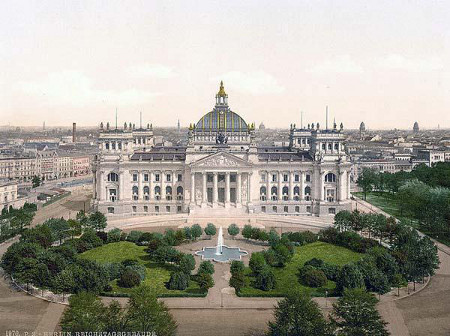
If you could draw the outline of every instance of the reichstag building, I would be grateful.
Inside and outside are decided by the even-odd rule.
[[[98,141],[100,150],[94,161],[94,208],[108,215],[159,215],[180,213],[231,214],[260,213],[286,215],[329,215],[350,207],[350,171],[351,163],[347,160],[341,123],[339,129],[335,123],[331,129],[320,129],[317,123],[301,129],[291,124],[289,146],[282,147],[257,145],[254,124],[249,124],[239,115],[228,107],[228,96],[221,82],[213,110],[202,116],[198,122],[190,125],[186,146],[154,146],[152,125],[136,128],[130,124],[120,129],[102,125]]]

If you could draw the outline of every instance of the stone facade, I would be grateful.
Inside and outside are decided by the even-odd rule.
[[[261,213],[298,215],[302,214],[327,215],[350,207],[350,163],[347,159],[343,142],[342,126],[338,130],[335,124],[331,130],[320,130],[318,124],[299,129],[291,125],[289,147],[257,146],[254,125],[248,124],[228,107],[228,97],[221,84],[214,109],[189,128],[187,147],[157,147],[153,145],[153,132],[151,126],[138,128],[126,125],[120,129],[101,126],[99,141],[100,153],[94,158],[94,207],[105,214],[116,215],[146,215],[202,212],[212,215],[225,208],[225,213]]]

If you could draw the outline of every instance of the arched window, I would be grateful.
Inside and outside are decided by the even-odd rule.
[[[300,188],[297,186],[295,186],[294,189],[294,200],[298,201],[299,200]]]
[[[288,199],[289,188],[286,186],[285,186],[282,188],[283,200],[287,201]]]
[[[108,174],[107,178],[109,182],[118,182],[119,180],[118,174],[117,174],[113,172],[112,172]]]
[[[172,188],[171,186],[167,186],[166,189],[166,200],[172,200]]]
[[[336,175],[332,173],[327,173],[329,174],[326,174],[325,178],[325,182],[336,182]]]
[[[144,186],[143,190],[144,196],[144,198],[145,200],[149,200],[149,188],[148,186]]]
[[[271,189],[271,199],[276,201],[277,199],[278,201],[278,188],[275,186],[274,185]]]
[[[158,200],[160,200],[161,190],[160,186],[155,186],[154,190],[155,192],[155,198]]]
[[[183,188],[182,186],[178,186],[177,189],[177,200],[183,200]]]
[[[309,202],[311,195],[311,188],[308,186],[306,186],[304,192],[305,190],[305,200],[308,200]]]
[[[267,198],[267,191],[265,186],[262,186],[260,189],[260,200],[265,201]]]
[[[132,196],[133,200],[138,200],[138,188],[137,186],[133,186],[132,189]]]

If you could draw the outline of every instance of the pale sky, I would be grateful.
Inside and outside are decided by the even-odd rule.
[[[269,127],[289,127],[290,123],[300,124],[300,111],[304,111],[304,124],[318,121],[324,126],[325,106],[329,106],[331,121],[334,117],[347,128],[356,128],[362,120],[368,128],[412,128],[413,122],[418,121],[421,128],[450,127],[450,1],[380,1],[319,1],[273,1],[187,1],[92,1],[38,1],[2,0],[0,4],[0,124],[25,125],[67,125],[76,122],[81,126],[97,125],[102,121],[113,122],[116,108],[120,125],[125,121],[139,124],[139,111],[143,112],[144,122],[159,126],[175,126],[178,119],[185,126],[198,120],[214,107],[214,98],[222,78],[229,97],[230,107],[248,122],[264,123]]]

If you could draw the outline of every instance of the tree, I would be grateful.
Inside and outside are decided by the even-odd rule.
[[[178,257],[179,252],[174,248],[171,246],[167,246],[163,245],[157,248],[157,250],[153,252],[152,258],[157,262],[163,264],[166,262],[174,262]]]
[[[75,282],[73,276],[73,275],[69,270],[65,269],[55,276],[54,283],[53,287],[55,292],[63,294],[63,300],[66,293],[68,293],[72,292],[74,287],[75,287]]]
[[[202,229],[199,224],[194,224],[191,228],[191,233],[194,240],[195,240],[200,237],[201,237],[202,233]]]
[[[217,231],[217,230],[214,224],[210,223],[208,223],[204,231],[206,235],[208,235],[211,240],[211,237],[215,235]]]
[[[39,177],[35,175],[35,176],[32,177],[32,188],[36,188],[40,186],[42,181],[41,181],[40,177]]]
[[[190,240],[193,238],[191,231],[191,228],[189,227],[185,227],[183,228],[184,234],[185,239]]]
[[[266,266],[266,262],[262,253],[260,252],[254,252],[256,253],[252,253],[249,263],[249,266],[253,273],[256,274],[260,273],[262,269]]]
[[[239,292],[241,288],[245,286],[245,277],[244,272],[235,272],[234,274],[233,272],[229,283],[231,287],[235,288],[236,292]]]
[[[113,229],[107,232],[107,242],[110,243],[114,242],[118,242],[121,240],[121,236],[122,232],[120,229],[116,228]]]
[[[146,333],[161,336],[175,336],[177,325],[165,304],[158,301],[155,294],[147,286],[140,286],[133,291],[130,297],[128,308],[127,317],[129,320],[129,326],[127,331],[138,331],[141,333]]]
[[[55,240],[59,240],[60,245],[61,244],[63,239],[67,238],[70,234],[69,229],[70,231],[70,227],[67,221],[63,218],[58,219],[54,218],[51,218],[44,223],[44,225],[48,226],[52,232],[52,235]]]
[[[268,241],[271,247],[273,247],[279,243],[280,241],[280,237],[276,231],[273,228],[269,231],[268,236]]]
[[[89,219],[86,215],[86,213],[82,210],[80,210],[76,215],[76,219],[81,225],[83,229],[88,227],[89,226],[88,223]]]
[[[274,275],[270,266],[267,265],[261,269],[257,274],[255,278],[254,284],[255,288],[262,289],[260,290],[268,291],[274,288],[276,284],[275,276]]]
[[[141,237],[143,233],[144,232],[138,231],[131,231],[127,236],[127,240],[135,243],[139,242],[139,240]]]
[[[100,231],[105,229],[107,225],[107,220],[104,214],[98,211],[97,211],[93,213],[89,216],[88,224],[89,226],[90,227],[97,231]]]
[[[242,236],[248,240],[252,237],[253,230],[251,226],[252,225],[245,225],[242,231]]]
[[[129,328],[128,325],[128,319],[126,315],[126,311],[122,308],[118,301],[112,300],[109,306],[105,307],[104,315],[105,326],[103,331],[108,333],[120,331],[125,331]]]
[[[228,234],[232,236],[233,238],[234,240],[234,238],[238,233],[239,235],[239,227],[235,224],[231,224],[228,228]]]
[[[332,322],[337,328],[337,335],[342,336],[386,336],[390,334],[386,329],[386,324],[381,318],[375,306],[378,300],[371,294],[360,288],[356,289],[346,289],[342,297],[333,305]]]
[[[180,270],[188,275],[191,275],[191,273],[195,268],[195,261],[194,257],[190,254],[183,254],[183,255],[181,258],[179,265]]]
[[[396,288],[397,288],[398,292],[397,296],[400,296],[400,292],[399,294],[400,288],[407,286],[408,282],[405,279],[401,274],[397,273],[398,274],[395,274],[392,280],[392,286]]]
[[[64,311],[60,324],[63,332],[100,332],[104,331],[105,325],[104,320],[105,308],[99,297],[92,293],[88,292],[83,292],[73,295],[69,298],[69,308]]]
[[[45,249],[50,247],[54,241],[54,237],[51,230],[48,226],[44,225],[38,225],[33,228],[26,229],[22,234],[19,241],[24,241],[32,243],[36,243],[40,245]]]
[[[237,273],[244,272],[245,267],[243,262],[241,261],[234,260],[231,262],[230,271],[232,274]]]
[[[358,267],[354,264],[350,263],[343,266],[338,274],[336,282],[336,289],[338,293],[342,293],[345,288],[364,288],[365,285],[363,276]]]
[[[268,336],[308,336],[312,335],[319,336],[329,336],[333,335],[331,328],[327,323],[317,303],[311,300],[309,296],[303,292],[290,292],[285,299],[281,299],[275,309],[274,314],[275,320],[270,322]]]
[[[26,258],[37,259],[38,254],[43,250],[42,246],[36,243],[33,243],[21,241],[20,242],[16,242],[9,247],[2,257],[1,267],[10,275],[14,273],[21,260]]]
[[[371,191],[373,188],[373,186],[376,181],[376,175],[374,171],[374,170],[367,168],[363,168],[362,172],[361,173],[358,178],[357,183],[358,187],[359,187],[363,190],[364,196],[364,200],[368,199],[367,198],[367,193]]]
[[[214,281],[210,273],[202,273],[198,274],[196,280],[202,290],[207,290],[212,287],[214,286]]]
[[[69,230],[68,232],[70,236],[72,239],[76,236],[77,236],[81,235],[82,231],[82,226],[80,222],[76,220],[70,219],[66,221],[67,222],[69,226]]]
[[[172,290],[184,290],[188,287],[189,283],[189,274],[188,276],[185,272],[179,271],[175,271],[170,274],[170,278],[167,284],[167,287]]]
[[[334,220],[334,224],[335,228],[339,230],[340,232],[345,231],[346,231],[352,228],[351,226],[352,222],[352,214],[351,212],[347,210],[342,210],[344,211],[340,211],[335,215]]]
[[[214,266],[212,262],[210,261],[202,261],[199,266],[198,273],[204,273],[213,274],[214,272]]]

